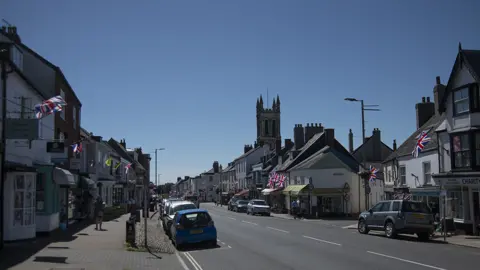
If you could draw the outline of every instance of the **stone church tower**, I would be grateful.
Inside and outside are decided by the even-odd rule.
[[[280,100],[278,94],[275,100],[275,97],[273,100],[272,108],[264,108],[264,104],[262,96],[257,99],[256,108],[257,137],[257,142],[260,146],[265,145],[269,145],[271,150],[275,149],[277,147],[281,147],[280,119]]]

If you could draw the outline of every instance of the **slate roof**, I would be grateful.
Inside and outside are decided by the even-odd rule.
[[[411,156],[415,146],[417,142],[415,138],[423,131],[428,130],[427,134],[432,139],[424,148],[423,152],[432,150],[437,149],[438,145],[438,137],[435,131],[445,119],[445,114],[439,115],[435,114],[421,127],[409,136],[398,148],[383,161],[383,163],[390,161],[398,157]]]
[[[353,172],[359,172],[359,163],[352,155],[343,153],[334,149],[329,146],[325,146],[320,150],[303,161],[291,168],[289,170],[302,169],[307,169],[328,156],[330,153],[337,157],[341,161]]]
[[[109,142],[108,140],[108,145],[123,158],[127,160],[133,164],[136,169],[145,170],[145,169],[139,162],[134,160],[127,152],[125,148],[118,142],[112,138],[110,138]]]
[[[234,170],[234,166],[232,165],[233,166],[228,166],[221,172],[227,172],[233,170]]]
[[[301,152],[293,159],[289,158],[289,159],[285,161],[279,166],[277,168],[278,171],[283,171],[289,168],[289,166],[293,164],[296,160],[298,160],[304,156],[306,151],[307,150],[317,141],[323,136],[324,132],[320,133],[317,133],[301,148],[297,150]],[[293,154],[293,152],[290,153]]]

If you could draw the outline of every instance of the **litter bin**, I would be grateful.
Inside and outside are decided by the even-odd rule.
[[[150,205],[150,209],[148,209],[152,212],[155,212],[155,203],[151,203]]]
[[[135,245],[135,221],[132,219],[130,219],[126,221],[126,242],[133,246]]]
[[[138,208],[135,212],[135,222],[138,222],[136,223],[140,222],[141,218],[141,212],[140,214],[141,210],[139,209]]]

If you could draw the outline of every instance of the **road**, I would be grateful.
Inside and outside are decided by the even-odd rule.
[[[330,270],[353,269],[378,269],[401,270],[408,268],[414,270],[428,269],[445,270],[460,270],[479,269],[480,257],[480,250],[476,249],[432,242],[428,243],[417,242],[415,238],[401,239],[388,239],[378,234],[361,235],[355,230],[345,229],[330,221],[309,222],[297,220],[290,220],[273,217],[251,216],[241,213],[232,212],[212,204],[202,204],[201,207],[208,209],[215,222],[218,231],[219,247],[211,249],[201,247],[186,249],[178,253],[179,258],[185,263],[185,269],[196,270],[242,270],[246,269],[261,270],[281,270],[294,269],[309,270],[326,269]]]

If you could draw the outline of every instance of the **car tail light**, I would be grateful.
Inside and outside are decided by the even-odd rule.
[[[178,223],[176,225],[176,229],[179,230],[180,230],[184,229],[183,225],[182,225]]]
[[[208,227],[213,227],[214,225],[214,221],[210,221],[208,224]]]

